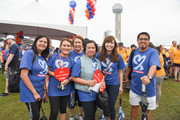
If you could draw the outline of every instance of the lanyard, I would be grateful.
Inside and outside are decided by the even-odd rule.
[[[92,62],[93,71],[95,72],[98,68],[96,61],[95,62],[95,59],[93,63],[93,58],[91,62]]]
[[[61,52],[59,55],[59,69],[61,65]],[[62,69],[63,68],[64,62],[67,60],[68,56],[66,56],[66,58],[62,65]]]

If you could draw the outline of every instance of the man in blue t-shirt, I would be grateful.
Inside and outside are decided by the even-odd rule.
[[[5,68],[4,68],[7,73],[6,77],[6,81],[5,92],[0,95],[1,96],[8,96],[8,82],[10,71],[15,67],[16,67],[17,62],[18,64],[19,56],[19,50],[18,46],[15,41],[15,37],[12,35],[8,35],[6,38],[7,43],[10,45],[11,45],[9,49],[9,55],[5,64]]]
[[[131,68],[132,70],[131,76],[132,78],[131,83],[130,97],[129,101],[132,106],[131,109],[131,120],[136,120],[136,119],[138,115],[139,107],[139,103],[141,100],[142,89],[142,85],[145,85],[145,91],[147,96],[147,100],[149,104],[147,110],[147,114],[148,120],[150,120],[150,110],[152,110],[156,109],[156,79],[155,81],[156,76],[155,74],[156,70],[160,69],[160,64],[159,55],[157,51],[157,50],[154,49],[149,47],[150,37],[148,33],[146,32],[141,32],[137,37],[137,41],[139,48],[136,49],[133,56],[132,63],[129,61],[126,73],[126,78],[125,76],[126,82],[128,85],[129,83],[128,76],[130,72]],[[131,59],[131,54],[130,56],[130,61]]]

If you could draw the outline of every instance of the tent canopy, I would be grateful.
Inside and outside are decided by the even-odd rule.
[[[9,34],[16,35],[16,33],[22,30],[24,32],[23,36],[35,37],[41,34],[47,35],[50,39],[53,39],[60,40],[64,37],[69,37],[75,34],[80,35],[84,37],[86,37],[87,32],[86,34],[87,29],[86,27],[63,25],[47,24],[31,23],[7,21],[0,20],[0,36],[3,37],[4,37]]]

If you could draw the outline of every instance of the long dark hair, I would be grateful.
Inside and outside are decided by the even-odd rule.
[[[114,39],[114,43],[115,45],[111,54],[110,60],[113,62],[115,62],[119,61],[119,54],[117,52],[117,42],[116,42],[114,37],[112,36],[106,36],[103,42],[102,47],[100,53],[100,60],[104,62],[106,61],[107,55],[108,57],[107,51],[105,47],[105,43],[110,42],[112,42]]]
[[[45,60],[49,53],[49,38],[47,36],[43,35],[38,35],[35,39],[32,46],[32,51],[33,49],[34,53],[36,53],[37,56],[38,54],[38,53],[36,45],[38,40],[44,37],[47,39],[47,46],[45,50],[43,51],[42,51],[41,55]]]

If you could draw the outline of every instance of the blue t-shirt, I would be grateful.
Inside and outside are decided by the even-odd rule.
[[[33,74],[28,73],[28,76],[31,82],[35,89],[41,97],[41,99],[43,98],[44,90],[43,85],[44,87],[44,83],[46,76],[46,75],[48,71],[48,67],[46,62],[43,57],[39,56],[37,56],[37,58],[35,62],[34,63],[34,64],[32,63],[33,59],[33,52],[32,50],[28,50],[28,52],[27,50],[21,60],[20,65],[20,69],[25,68],[31,71],[32,73]],[[31,91],[27,88],[22,79],[20,81],[20,101],[23,102],[35,102],[34,96],[33,95]]]
[[[120,70],[126,67],[125,66],[125,65],[122,57],[119,53],[119,61],[117,62],[110,62],[107,72],[105,81],[106,83],[106,85],[117,85],[121,84],[119,82],[118,74],[118,70]],[[100,54],[99,52],[96,56],[96,58],[100,60],[103,74],[105,75],[106,69],[110,59],[110,55],[108,55],[108,57],[106,59],[106,63],[105,63],[99,59]]]
[[[130,67],[132,66],[133,68],[132,75],[131,73],[132,78],[131,83],[131,90],[135,93],[139,95],[141,95],[142,91],[142,81],[139,79],[143,76],[148,75],[148,72],[150,68],[152,65],[156,65],[157,66],[157,70],[159,70],[161,66],[160,67],[160,63],[159,56],[157,50],[153,49],[154,48],[149,48],[144,52],[140,52],[138,47],[135,51],[132,62],[132,64],[131,66],[131,62],[128,62],[128,66]],[[152,97],[156,95],[156,79],[155,81],[156,76],[155,74],[150,83],[146,85],[146,89],[147,97]],[[129,59],[131,59],[131,54],[130,57]]]
[[[79,58],[84,55],[84,54],[83,50],[81,53],[76,53],[74,49],[73,51],[71,51],[70,55],[72,59],[76,62],[78,58]]]
[[[87,102],[96,100],[96,97],[97,93],[93,91],[92,90],[89,94],[89,92],[85,92],[80,90],[78,90],[78,94],[79,98],[80,101]],[[74,66],[73,65],[72,73],[72,77],[80,77],[81,69],[81,59],[78,59]],[[98,68],[95,60],[96,59],[92,59],[92,65],[94,73]]]
[[[10,66],[14,66],[17,62],[19,59],[19,55],[20,53],[18,45],[15,43],[11,45],[9,50],[9,54],[14,54],[14,56],[12,60],[9,65]]]
[[[70,95],[71,91],[71,83],[70,81],[67,85],[63,86],[66,88],[63,90],[62,89],[57,87],[61,82],[54,77],[55,76],[50,76],[49,81],[48,96],[63,96]],[[60,57],[58,53],[54,53],[49,59],[47,63],[50,68],[51,66],[51,71],[54,72],[58,67],[59,69],[59,57]],[[74,63],[74,61],[68,56],[66,60],[66,57],[62,57],[61,55],[61,63],[60,61],[61,65],[60,67],[61,69],[63,64],[63,67],[68,67],[71,72],[72,66]],[[69,74],[69,76],[68,79],[70,76]]]
[[[24,52],[24,49],[28,46],[23,46],[20,52],[20,58],[22,58],[26,50]]]
[[[81,53],[76,53],[74,49],[73,51],[70,52],[70,56],[76,63],[77,61],[80,57],[84,55],[84,54],[83,50]],[[75,92],[73,91],[75,91],[74,85],[74,82],[72,82],[71,91]]]

